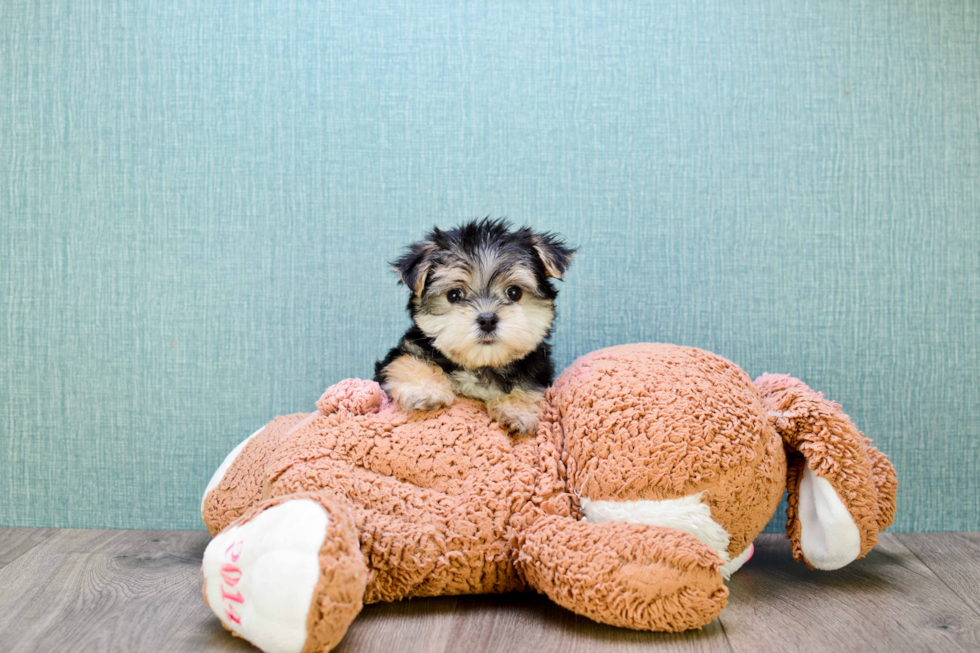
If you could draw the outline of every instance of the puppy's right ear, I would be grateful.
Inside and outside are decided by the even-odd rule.
[[[427,276],[432,265],[431,257],[439,248],[437,244],[430,240],[425,240],[410,245],[402,257],[391,263],[391,267],[399,276],[400,281],[410,288],[415,295],[420,297],[424,288]]]
[[[561,280],[563,277],[577,250],[567,246],[561,238],[551,233],[531,233],[531,239],[533,248],[543,265],[547,276]]]

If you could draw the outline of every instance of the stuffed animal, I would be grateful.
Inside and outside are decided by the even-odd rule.
[[[515,439],[489,418],[483,404],[465,399],[431,413],[404,413],[393,406],[375,382],[350,379],[330,387],[317,403],[317,412],[278,417],[231,451],[208,485],[201,509],[212,539],[203,557],[204,598],[225,627],[267,652],[327,651],[336,646],[364,604],[414,597],[537,590],[567,609],[602,623],[639,630],[678,631],[705,626],[724,609],[728,593],[724,580],[750,557],[753,540],[774,513],[785,489],[789,498],[787,530],[796,559],[818,569],[837,569],[866,554],[894,517],[897,482],[893,468],[833,403],[790,376],[764,375],[754,382],[734,363],[699,349],[659,344],[635,344],[604,349],[582,357],[565,370],[544,395],[537,434]]]

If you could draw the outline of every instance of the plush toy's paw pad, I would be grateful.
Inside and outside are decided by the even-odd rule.
[[[330,521],[328,513],[313,500],[293,500],[267,509],[245,523],[229,527],[212,540],[205,551],[202,569],[205,579],[205,595],[209,605],[225,626],[267,652],[300,652],[307,639],[307,619],[320,571],[319,557]]]

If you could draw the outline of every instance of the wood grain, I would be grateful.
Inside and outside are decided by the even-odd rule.
[[[785,650],[830,651],[835,652],[881,650],[895,651],[910,650],[980,651],[980,621],[975,613],[893,535],[883,534],[878,546],[866,557],[842,569],[831,572],[812,570],[792,560],[789,542],[783,536],[769,534],[757,538],[755,556],[730,582],[731,597],[720,619],[734,651]]]
[[[899,534],[895,536],[938,577],[968,605],[980,616],[980,533],[969,532],[965,533],[911,533]]]
[[[210,653],[256,653],[257,649],[245,640],[234,636],[221,626],[219,621],[201,599],[194,604],[195,596],[186,599],[193,604],[192,614],[175,629],[158,653],[183,653],[191,651],[206,651]]]
[[[32,651],[145,651],[159,648],[177,626],[202,607],[200,561],[208,536],[203,532],[117,531],[88,531],[66,530],[49,537],[0,570],[0,586],[5,590],[0,598],[0,628],[5,650],[14,653]]]
[[[11,528],[0,528],[0,568],[9,564],[41,542],[58,532],[57,529]]]
[[[617,653],[634,651],[699,652],[793,650],[818,651],[917,650],[980,651],[980,534],[976,533],[884,535],[879,546],[866,558],[835,572],[813,571],[793,561],[787,541],[780,535],[762,535],[756,542],[756,555],[730,582],[731,597],[721,617],[701,630],[678,634],[646,633],[603,626],[573,614],[535,593],[424,599],[366,606],[337,650],[343,653],[367,652],[526,653]],[[0,528],[0,648],[6,653],[33,651],[133,651],[159,653],[198,651],[241,653],[257,649],[226,632],[202,600],[199,565],[208,536],[199,531],[96,531]]]
[[[467,597],[460,600],[452,635],[445,651],[456,653],[470,653],[474,651],[510,651],[524,653],[586,653],[594,651],[614,653],[657,650],[672,653],[731,651],[719,624],[713,622],[702,630],[676,634],[640,632],[599,624],[561,608],[542,595],[526,593],[506,595]]]
[[[423,651],[445,651],[450,644],[454,625],[458,619],[458,604],[472,597],[439,597],[435,598],[408,600],[396,603],[385,603],[368,605],[353,623],[341,644],[336,650],[341,653],[365,652],[389,653],[400,650]]]

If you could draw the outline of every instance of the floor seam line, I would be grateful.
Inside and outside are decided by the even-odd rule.
[[[720,626],[725,639],[726,644],[732,653],[736,653],[736,649],[731,642],[727,634],[727,629],[725,625],[721,615],[719,615],[718,620]]]
[[[32,552],[40,545],[44,543],[58,532],[58,529],[45,529],[51,531],[50,533],[27,549],[12,559],[0,566],[0,570],[5,569],[21,558],[25,555]]]
[[[900,537],[906,533],[895,533],[894,535],[898,541],[902,543],[905,548],[918,560],[948,589],[964,604],[980,618],[980,611],[968,602],[965,597],[960,594],[956,589],[951,586],[922,558],[909,546]]]

